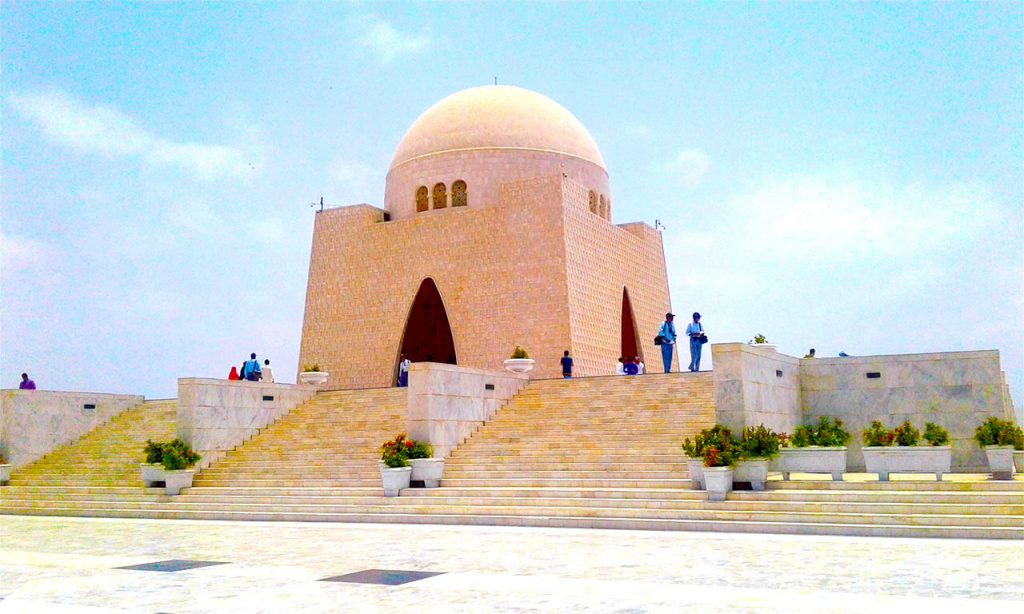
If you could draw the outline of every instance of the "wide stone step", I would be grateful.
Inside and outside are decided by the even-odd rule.
[[[480,487],[484,486],[505,487],[544,487],[579,488],[685,488],[690,486],[690,479],[625,479],[603,478],[535,478],[531,477],[475,479],[471,478],[452,478],[442,477],[441,486],[450,487]]]

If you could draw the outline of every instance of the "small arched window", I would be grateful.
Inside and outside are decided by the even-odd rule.
[[[428,195],[428,189],[425,185],[418,188],[416,195],[416,212],[423,212],[429,210]]]
[[[597,207],[597,197],[595,192],[592,189],[589,193],[589,208],[591,213],[598,214]]]
[[[606,202],[606,212],[605,219],[606,219],[610,221],[611,217],[612,202],[610,198],[611,197],[609,197]]]
[[[606,200],[604,195],[600,195],[599,202],[600,202],[599,207],[599,213],[601,217],[607,219],[607,207]]]
[[[446,186],[442,183],[437,183],[433,189],[433,208],[436,209],[447,208],[447,197]]]
[[[465,182],[461,180],[458,180],[453,183],[452,190],[452,207],[467,206],[467,186]]]

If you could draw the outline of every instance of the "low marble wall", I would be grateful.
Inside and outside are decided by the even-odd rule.
[[[317,390],[314,386],[279,384],[199,378],[179,378],[178,384],[177,432],[179,437],[204,457],[198,466],[202,469],[225,452],[236,447],[253,437],[256,433],[313,396]]]
[[[48,454],[60,446],[73,442],[125,410],[143,402],[144,396],[34,390],[15,390],[8,389],[0,391],[0,453],[15,467],[30,463]]]
[[[953,469],[959,471],[988,471],[983,453],[973,440],[974,429],[989,415],[1013,420],[1012,404],[1007,397],[998,351],[984,351],[936,353],[839,358],[801,359],[801,390],[805,420],[812,421],[821,416],[842,418],[853,436],[848,452],[848,465],[852,471],[864,470],[860,436],[871,420],[879,420],[891,428],[909,419],[921,431],[925,422],[931,421],[949,430],[953,448]]]
[[[715,386],[716,421],[731,428],[737,433],[747,426],[756,426],[762,424],[778,432],[791,432],[802,418],[801,407],[800,360],[780,353],[771,348],[741,343],[711,343],[712,356],[714,364],[713,375]]]
[[[527,375],[467,368],[437,363],[413,363],[410,368],[407,419],[407,431],[410,438],[427,441],[434,446],[434,457],[445,457],[488,419],[530,380]]]

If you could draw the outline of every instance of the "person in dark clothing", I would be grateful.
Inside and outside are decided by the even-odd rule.
[[[565,350],[562,358],[561,359],[562,372],[563,378],[568,379],[572,378],[572,371],[573,361],[568,350]]]

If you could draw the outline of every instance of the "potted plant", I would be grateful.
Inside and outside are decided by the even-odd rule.
[[[329,377],[329,373],[321,371],[320,366],[315,363],[311,365],[304,365],[303,370],[298,376],[298,384],[319,386],[325,383]]]
[[[775,344],[769,343],[766,338],[763,334],[756,334],[753,339],[749,340],[748,344],[763,348],[775,350],[777,347]]]
[[[703,470],[703,464],[704,436],[698,433],[693,441],[687,438],[683,442],[682,447],[687,459],[688,474],[691,481],[691,487],[696,490],[705,490]]]
[[[164,476],[162,464],[163,456],[163,448],[165,444],[151,441],[147,439],[144,449],[146,460],[144,463],[140,463],[142,477],[145,487],[154,487],[159,483],[164,483]]]
[[[6,460],[4,456],[0,453],[0,484],[5,484],[9,483],[10,479],[11,471],[11,466]]]
[[[195,473],[192,468],[202,457],[192,450],[189,445],[178,439],[163,445],[161,460],[165,485],[165,495],[178,495],[182,488],[190,487]]]
[[[399,495],[401,490],[409,487],[412,469],[408,460],[408,448],[412,447],[413,442],[407,439],[404,433],[384,443],[381,448],[380,470],[385,497],[394,497]]]
[[[1024,449],[1024,434],[1020,427],[1011,422],[994,417],[990,417],[976,429],[975,439],[983,448],[986,454],[990,471],[994,479],[1004,480],[1011,479],[1015,471],[1014,460],[1014,449]]]
[[[438,488],[443,473],[444,465],[444,458],[432,458],[433,449],[430,444],[414,440],[405,440],[413,445],[406,447],[406,453],[411,469],[411,482],[422,481],[425,488]]]
[[[533,369],[535,361],[531,359],[524,349],[517,345],[514,350],[510,358],[504,361],[504,365],[507,370],[517,373],[527,373]]]
[[[842,420],[822,416],[816,425],[799,425],[791,437],[781,439],[783,444],[774,468],[782,473],[783,479],[789,480],[791,472],[830,473],[834,481],[841,481],[847,465],[846,446],[851,437],[850,433],[845,429]]]
[[[932,423],[926,423],[925,428],[930,437],[928,446],[918,445],[922,434],[907,421],[891,430],[886,428],[878,421],[873,421],[863,434],[865,464],[867,473],[877,473],[880,481],[887,481],[890,473],[934,473],[939,481],[943,478],[941,474],[950,472],[951,460],[951,446],[945,444],[948,440],[948,435],[944,429]]]
[[[702,470],[704,484],[708,494],[708,501],[723,501],[733,486],[733,467],[740,453],[739,443],[732,435],[730,429],[721,425],[716,425],[710,429],[706,429],[701,432],[703,448],[702,453],[703,466]]]
[[[747,427],[742,431],[740,441],[740,452],[733,478],[734,482],[740,482],[749,483],[752,490],[761,491],[765,489],[765,484],[767,480],[769,463],[771,459],[778,455],[780,446],[779,435],[762,424],[756,427]]]

